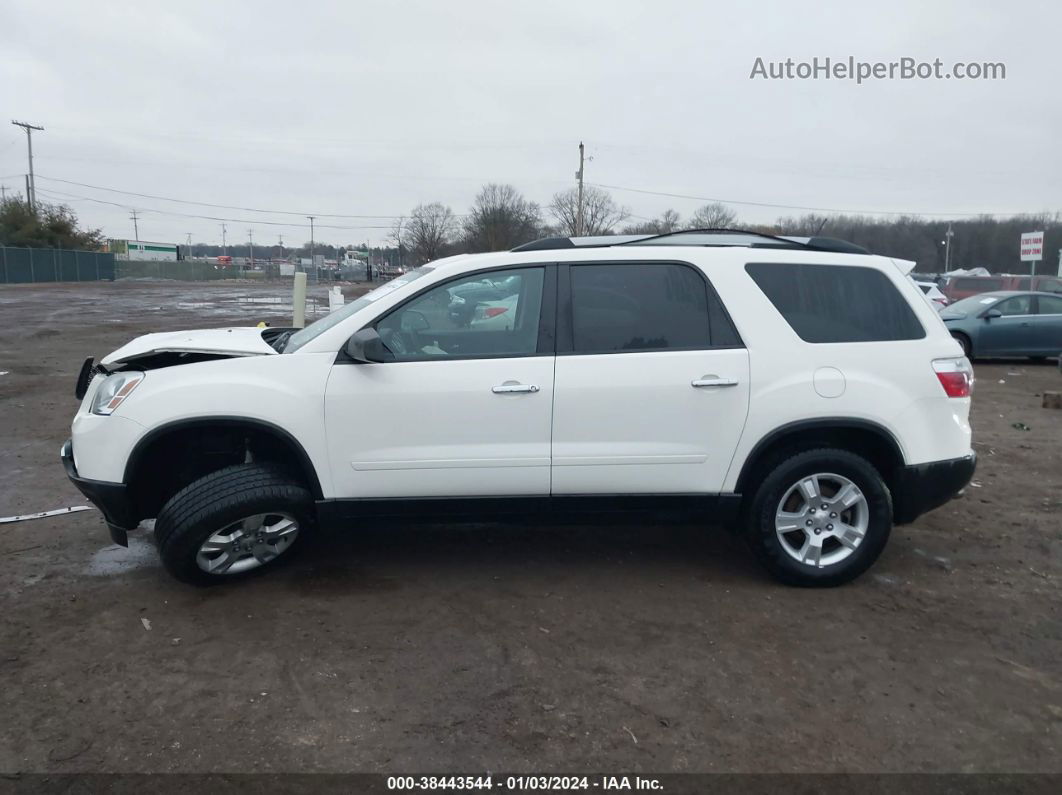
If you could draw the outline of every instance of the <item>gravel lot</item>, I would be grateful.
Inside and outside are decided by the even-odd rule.
[[[851,586],[823,591],[787,589],[768,580],[734,537],[697,526],[576,527],[476,526],[363,528],[323,538],[292,566],[238,586],[197,589],[176,583],[159,568],[148,534],[136,533],[128,550],[112,546],[97,511],[0,526],[0,772],[323,771],[407,772],[680,771],[1062,771],[1062,412],[1040,409],[1041,391],[1062,388],[1056,365],[977,363],[973,421],[981,466],[965,496],[897,531],[877,567]],[[80,363],[146,331],[252,323],[289,314],[282,287],[163,283],[7,286],[0,293],[0,516],[83,504],[56,457],[76,406],[71,392]]]

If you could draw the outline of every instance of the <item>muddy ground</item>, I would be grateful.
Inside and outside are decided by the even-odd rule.
[[[1040,393],[1062,387],[1055,364],[978,363],[973,415],[980,467],[966,496],[896,531],[881,561],[858,582],[836,590],[798,590],[779,586],[765,576],[734,537],[697,526],[364,528],[322,540],[287,569],[232,587],[194,589],[165,575],[144,532],[135,535],[128,550],[112,546],[96,511],[0,526],[0,772],[318,771],[432,772],[535,771],[1062,771],[1062,412],[1040,409]],[[56,457],[76,405],[71,392],[80,363],[146,331],[284,319],[282,287],[141,283],[0,287],[0,516],[84,504]]]

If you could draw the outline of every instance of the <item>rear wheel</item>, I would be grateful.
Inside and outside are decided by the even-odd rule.
[[[240,578],[284,562],[303,544],[314,523],[313,498],[304,487],[282,472],[258,464],[244,464],[226,468],[200,478],[172,497],[163,507],[156,521],[155,534],[163,564],[172,575],[185,582],[208,584]]]
[[[878,471],[868,461],[848,451],[824,448],[780,459],[767,474],[753,495],[746,521],[747,538],[757,557],[776,578],[788,584],[803,586],[834,586],[850,581],[872,565],[886,544],[892,525],[891,496]]]

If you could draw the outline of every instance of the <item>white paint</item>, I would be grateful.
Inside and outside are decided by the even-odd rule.
[[[552,448],[553,463],[552,490],[555,494],[657,493],[720,492],[748,413],[749,377],[749,352],[744,349],[629,353],[557,357]],[[733,386],[692,387],[693,380],[735,381]]]
[[[325,394],[325,421],[328,431],[328,459],[336,495],[347,497],[462,496],[501,494],[548,495],[550,486],[550,436],[553,405],[553,357],[540,357],[400,362],[332,367]],[[491,389],[507,381],[538,386],[538,392],[495,394]]]
[[[841,371],[833,367],[821,367],[816,370],[813,377],[814,388],[817,394],[822,397],[831,399],[840,397],[845,392],[845,378]]]

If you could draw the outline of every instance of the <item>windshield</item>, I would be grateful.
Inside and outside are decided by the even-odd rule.
[[[947,311],[948,315],[962,314],[966,314],[979,311],[1001,300],[1001,296],[980,294],[956,301],[948,306]]]
[[[290,336],[283,349],[283,353],[292,353],[313,339],[384,296],[429,273],[434,269],[434,265],[425,265],[384,284],[358,298]]]

